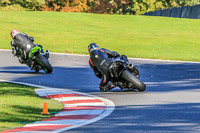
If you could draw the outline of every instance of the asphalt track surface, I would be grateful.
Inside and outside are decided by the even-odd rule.
[[[17,57],[14,58],[10,51],[0,51],[0,79],[22,82],[45,86],[72,90],[94,95],[108,99],[114,102],[116,106],[112,114],[103,119],[88,125],[67,131],[68,132],[76,132],[80,133],[85,132],[160,132],[200,132],[200,63],[158,61],[154,60],[146,60],[130,59],[129,61],[139,66],[140,70],[141,80],[144,81],[147,86],[147,90],[144,92],[135,92],[133,91],[129,92],[126,90],[122,91],[118,88],[106,93],[100,92],[98,88],[100,79],[96,78],[92,70],[88,66],[89,56],[68,55],[60,54],[51,54],[50,61],[54,68],[53,74],[46,74],[43,72],[36,73],[32,71],[24,65],[19,63]]]

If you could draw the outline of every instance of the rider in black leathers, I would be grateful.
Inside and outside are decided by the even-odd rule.
[[[129,63],[127,57],[125,55],[121,55],[114,51],[110,51],[104,48],[99,49],[98,45],[96,43],[92,43],[88,46],[88,50],[90,54],[90,57],[89,64],[92,69],[97,77],[101,79],[101,81],[99,86],[100,90],[104,92],[108,91],[117,86],[117,83],[107,83],[110,81],[111,77],[109,70],[110,65],[113,63],[112,58],[115,58],[120,57],[120,59],[124,60],[128,65]]]
[[[19,58],[20,63],[25,63],[27,59],[28,55],[30,51],[33,47],[37,46],[41,47],[41,54],[42,52],[47,59],[49,58],[49,52],[50,51],[46,50],[45,54],[41,45],[37,44],[34,43],[34,38],[27,35],[28,34],[23,33],[19,33],[19,31],[14,29],[14,30],[11,31],[11,36],[13,40],[11,41],[12,53],[15,55],[13,56],[18,56]]]

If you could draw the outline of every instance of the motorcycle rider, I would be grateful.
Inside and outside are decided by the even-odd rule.
[[[41,45],[37,44],[34,43],[34,38],[29,36],[25,33],[19,33],[19,31],[15,29],[14,28],[11,32],[11,36],[13,40],[11,41],[12,53],[15,55],[13,56],[18,56],[20,64],[21,63],[26,63],[27,58],[28,60],[28,55],[30,51],[33,47],[37,46],[41,47],[41,52],[48,60],[49,56],[49,52],[50,51],[46,50],[45,54]]]
[[[112,57],[113,58],[119,58],[128,64],[129,64],[129,62],[127,58],[127,56],[118,54],[117,52],[108,50],[104,48],[102,48],[100,49],[98,45],[95,43],[91,43],[88,47],[88,52],[90,53],[90,57],[89,64],[92,69],[97,77],[101,79],[100,85],[99,86],[100,90],[104,92],[108,91],[117,86],[117,83],[107,83],[110,81],[111,77],[109,70],[110,65],[113,63]],[[130,69],[137,69],[131,65],[130,64]]]

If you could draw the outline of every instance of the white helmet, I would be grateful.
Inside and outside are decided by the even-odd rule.
[[[14,38],[16,34],[20,33],[19,32],[18,30],[14,29],[11,31],[11,37]]]

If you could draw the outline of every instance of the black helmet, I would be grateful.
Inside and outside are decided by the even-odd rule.
[[[95,43],[91,43],[88,47],[88,51],[89,53],[95,49],[99,49],[99,46]]]

